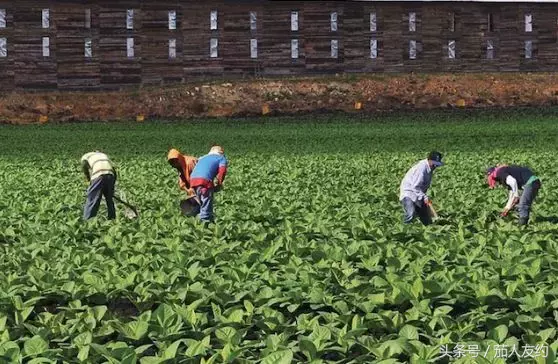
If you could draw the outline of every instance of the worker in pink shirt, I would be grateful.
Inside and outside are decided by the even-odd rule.
[[[214,145],[206,156],[200,157],[190,176],[190,184],[201,203],[200,214],[200,220],[204,222],[213,222],[214,218],[213,211],[213,194],[221,189],[224,180],[227,173],[228,162],[224,155],[224,149],[220,146]]]

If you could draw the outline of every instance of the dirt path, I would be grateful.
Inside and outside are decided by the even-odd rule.
[[[558,74],[510,74],[415,75],[411,74],[399,75],[342,76],[327,78],[309,78],[270,80],[261,80],[170,86],[113,92],[29,93],[8,93],[0,96],[0,123],[22,124],[26,123],[87,121],[96,120],[134,120],[140,115],[147,119],[173,119],[178,118],[270,115],[317,111],[335,111],[364,112],[455,107],[477,108],[481,107],[536,106],[558,105]]]

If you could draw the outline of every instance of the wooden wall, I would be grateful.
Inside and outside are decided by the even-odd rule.
[[[61,89],[93,89],[98,88],[101,84],[101,67],[99,62],[101,53],[99,38],[100,28],[100,7],[92,4],[88,5],[81,3],[69,3],[64,6],[56,7],[52,10],[52,20],[57,25],[56,34],[56,40],[57,48],[56,52],[57,60],[57,86]],[[91,38],[92,48],[92,58],[85,58],[85,39]],[[90,28],[85,28],[85,9],[91,9],[91,24]]]
[[[57,43],[55,38],[56,32],[56,22],[52,19],[53,11],[50,12],[50,26],[47,30],[42,28],[42,12],[43,6],[47,7],[51,6],[49,1],[44,4],[21,2],[16,2],[10,7],[13,14],[12,37],[8,37],[8,44],[12,43],[13,53],[7,57],[9,58],[13,57],[14,85],[17,88],[48,89],[57,87]],[[43,37],[48,37],[50,44],[50,57],[43,57],[42,50],[42,41]]]
[[[558,71],[558,4],[539,3],[417,2],[312,1],[214,0],[36,0],[0,1],[0,9],[6,9],[6,28],[0,28],[0,37],[8,40],[8,56],[0,59],[0,90],[23,89],[58,89],[69,90],[121,88],[127,86],[171,84],[201,79],[281,75],[324,74],[346,72],[399,72]],[[524,32],[524,13],[531,13],[533,17],[533,32]],[[134,29],[126,29],[126,9],[134,9]],[[168,10],[176,10],[176,30],[168,29]],[[44,57],[42,53],[42,37],[50,38],[50,56]],[[258,58],[250,57],[250,39],[258,39]],[[370,39],[378,41],[378,58],[370,59]],[[291,32],[291,11],[298,11],[299,29]],[[218,57],[210,58],[210,42],[212,38],[218,40]],[[447,47],[450,40],[456,41],[456,59],[449,59]],[[50,10],[50,27],[42,28],[42,12],[45,8]],[[291,42],[295,38],[299,44],[299,58],[291,59]],[[533,58],[525,59],[524,45],[529,39],[533,44]],[[486,44],[489,39],[494,43],[494,59],[486,59]],[[409,41],[417,42],[417,59],[409,59]],[[409,12],[416,12],[416,32],[409,31]],[[134,39],[134,58],[127,57],[127,38]],[[176,39],[176,58],[169,58],[169,39]],[[85,39],[92,39],[92,58],[84,55]],[[331,58],[331,39],[338,40],[338,58]],[[210,13],[217,10],[217,29],[210,30]],[[370,12],[377,16],[377,31],[370,31]],[[337,13],[337,30],[331,30],[330,16],[333,11]],[[250,27],[250,11],[257,13],[256,30]],[[86,28],[86,8],[91,11],[91,28]],[[493,29],[488,29],[488,14],[492,14]],[[455,30],[450,30],[451,18],[455,19]]]
[[[0,38],[7,38],[7,58],[0,57],[0,91],[13,89],[15,87],[14,68],[15,50],[14,43],[9,40],[14,39],[14,8],[9,4],[5,4],[6,14],[6,28],[0,28]]]

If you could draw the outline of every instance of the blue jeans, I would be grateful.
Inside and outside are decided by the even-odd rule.
[[[109,219],[115,219],[116,215],[115,207],[113,199],[115,186],[115,177],[111,174],[105,174],[91,181],[87,191],[87,199],[84,208],[83,219],[87,220],[96,216],[99,208],[102,196],[104,196],[106,201]]]
[[[195,187],[195,191],[196,195],[201,201],[200,212],[199,216],[201,221],[206,222],[213,222],[214,218],[213,213],[213,188]]]
[[[406,197],[401,201],[404,211],[404,218],[403,222],[406,224],[411,223],[414,217],[418,216],[423,225],[428,225],[432,223],[431,217],[430,217],[427,205],[422,201],[413,202],[410,198]]]
[[[541,186],[540,180],[537,180],[524,187],[518,206],[519,216],[519,225],[525,225],[528,223],[531,207],[536,197]]]

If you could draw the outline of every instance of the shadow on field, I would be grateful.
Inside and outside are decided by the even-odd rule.
[[[538,216],[533,220],[536,222],[547,222],[551,223],[558,224],[558,216]]]

